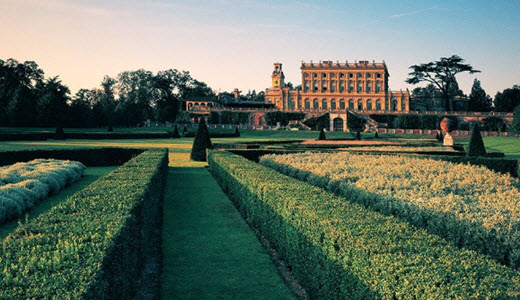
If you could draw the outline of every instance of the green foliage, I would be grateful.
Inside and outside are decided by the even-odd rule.
[[[320,130],[325,128],[329,128],[330,124],[330,117],[329,113],[327,113],[323,115],[318,117],[313,117],[306,120],[303,123],[308,126],[313,130]]]
[[[175,125],[171,134],[171,138],[180,138],[180,135],[178,130],[178,126],[176,125]]]
[[[272,126],[276,126],[279,121],[281,126],[287,126],[289,122],[289,121],[296,120],[302,120],[306,114],[302,113],[294,113],[277,111],[275,112],[267,112],[265,115],[266,122],[267,124]]]
[[[475,112],[487,112],[491,111],[492,105],[492,100],[490,96],[486,94],[485,90],[481,86],[481,82],[475,78],[473,84],[469,97],[468,104],[468,110]]]
[[[236,137],[240,137],[240,132],[238,126],[236,127],[235,128],[234,136]]]
[[[191,160],[198,161],[206,161],[206,150],[212,147],[212,144],[210,138],[209,132],[205,122],[204,118],[201,118],[199,124],[198,128],[193,144],[190,156]]]
[[[513,113],[513,120],[511,126],[512,133],[513,132],[517,134],[520,134],[520,105],[518,105],[515,109]]]
[[[360,131],[357,131],[356,134],[355,139],[357,140],[361,140],[361,136]]]
[[[249,113],[242,112],[222,111],[220,115],[220,124],[228,124],[239,125],[248,124],[249,122]]]
[[[486,298],[515,298],[519,293],[519,278],[516,272],[472,251],[461,250],[435,235],[408,224],[392,216],[385,216],[310,185],[283,175],[272,169],[259,165],[230,153],[211,151],[209,155],[210,170],[237,207],[262,233],[273,245],[312,299],[408,299],[412,295],[417,298],[432,299],[466,298],[470,295]]]
[[[468,157],[479,156],[483,156],[486,154],[486,150],[484,144],[480,131],[480,128],[479,123],[474,123],[473,126],[471,134],[470,140],[467,151],[467,155]]]
[[[397,117],[396,115],[386,115],[374,114],[370,114],[369,117],[379,123],[383,123],[387,125],[385,126],[389,128],[394,128],[394,124],[395,120]]]
[[[208,123],[211,124],[220,124],[220,114],[217,112],[211,111],[213,112],[210,112]]]
[[[506,89],[501,92],[497,92],[497,93],[494,99],[494,110],[500,112],[512,112],[516,107],[520,105],[520,86],[516,85],[511,88]]]
[[[406,129],[414,129],[421,128],[421,120],[419,116],[417,115],[399,115],[396,120],[396,123],[395,127],[397,128]]]
[[[378,130],[377,132],[376,130],[374,137],[375,138],[379,138]]]
[[[439,116],[431,115],[421,115],[420,118],[420,127],[417,128],[419,129],[432,130],[439,129],[440,119],[437,117]]]
[[[159,216],[159,208],[166,176],[168,159],[167,150],[150,150],[136,157],[120,167],[28,223],[22,224],[3,241],[0,247],[0,267],[3,271],[0,283],[0,298],[5,299],[49,299],[58,296],[65,299],[126,299],[133,298],[144,261],[143,250],[148,245],[151,229],[150,222]]]
[[[351,130],[359,131],[363,130],[364,127],[366,123],[367,122],[365,118],[359,117],[347,111],[347,128]]]
[[[507,131],[507,126],[505,122],[501,117],[492,116],[482,119],[482,121],[483,131],[492,131],[503,132]]]
[[[324,129],[322,128],[319,135],[318,140],[326,140],[326,137]]]

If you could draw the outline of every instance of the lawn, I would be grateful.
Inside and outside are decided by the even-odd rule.
[[[11,221],[7,223],[0,225],[0,241],[4,238],[17,227],[19,222],[25,222],[34,218],[47,211],[64,200],[71,195],[89,185],[100,177],[105,175],[116,168],[116,166],[110,166],[108,167],[88,167],[85,171],[83,177],[78,181],[61,191],[57,194],[53,195],[37,204],[22,217]]]

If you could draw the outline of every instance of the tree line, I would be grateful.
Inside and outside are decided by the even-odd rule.
[[[137,126],[143,123],[147,119],[160,122],[174,122],[180,115],[182,98],[198,96],[215,96],[214,92],[204,83],[193,78],[189,72],[170,69],[155,73],[143,69],[122,72],[115,77],[105,76],[102,81],[99,88],[89,89],[80,89],[75,95],[71,95],[70,89],[57,77],[45,78],[43,70],[33,61],[20,62],[11,58],[4,61],[0,59],[0,126],[33,127],[102,127],[123,126]]]

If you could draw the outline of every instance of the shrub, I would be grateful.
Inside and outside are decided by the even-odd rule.
[[[320,130],[324,128],[328,128],[330,125],[330,115],[327,113],[323,115],[318,117],[313,117],[308,119],[303,122],[306,125],[310,127],[314,130]]]
[[[0,248],[0,268],[3,272],[0,282],[0,299],[49,299],[58,297],[65,299],[128,299],[133,298],[144,261],[143,250],[150,242],[151,222],[160,216],[159,208],[167,172],[168,155],[166,150],[150,150],[136,157],[114,171],[98,180],[38,217],[20,226],[2,241]]]
[[[375,138],[379,138],[378,132],[376,130],[374,137]]]
[[[277,111],[275,112],[267,112],[265,115],[266,122],[268,125],[275,126],[279,121],[281,126],[287,126],[289,122],[289,121],[296,120],[302,120],[306,114],[302,113],[292,113]]]
[[[322,128],[319,135],[318,140],[326,140],[326,137],[324,129]]]
[[[198,130],[194,140],[190,156],[191,160],[198,161],[206,161],[206,150],[212,147],[208,129],[205,122],[204,118],[201,118],[199,124]]]
[[[236,127],[235,128],[234,136],[236,137],[240,137],[240,132],[238,126]]]
[[[180,138],[180,135],[178,130],[178,126],[176,125],[175,125],[171,134],[171,138]]]
[[[480,128],[478,123],[474,123],[473,126],[471,135],[467,151],[467,156],[483,156],[486,154],[486,150],[483,141],[480,131]]]
[[[405,129],[414,129],[421,128],[421,120],[419,116],[417,115],[399,115],[395,121],[396,123],[396,128]]]
[[[356,134],[356,138],[355,136],[356,140],[361,140],[361,136],[360,131],[357,131]]]
[[[482,120],[483,130],[486,131],[492,131],[503,132],[507,131],[507,126],[504,120],[500,117],[492,116],[490,116],[483,119]]]
[[[211,124],[220,124],[220,114],[217,112],[213,111],[211,112],[210,113],[208,123]]]
[[[520,228],[511,226],[520,222],[520,192],[517,187],[519,180],[506,175],[501,175],[479,166],[460,164],[453,164],[445,161],[405,156],[371,155],[361,155],[345,153],[307,153],[303,154],[277,155],[266,156],[261,159],[261,163],[277,169],[283,173],[321,187],[383,213],[397,216],[417,226],[426,228],[431,232],[438,234],[460,246],[487,254],[500,262],[516,268],[520,267],[520,246],[517,242],[520,238]]]
[[[435,235],[408,224],[392,216],[385,216],[307,184],[280,174],[273,170],[228,153],[211,151],[208,158],[210,170],[242,214],[261,231],[263,236],[273,245],[312,299],[402,299],[419,298],[423,299],[502,298],[513,298],[518,297],[520,280],[516,272],[472,251],[461,250]]]
[[[365,118],[361,117],[359,117],[347,111],[347,128],[352,130],[359,131],[363,129],[366,123],[367,122]]]

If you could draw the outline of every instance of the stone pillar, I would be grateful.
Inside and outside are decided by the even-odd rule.
[[[333,131],[334,130],[333,121],[333,116],[332,115],[328,115],[330,116],[330,131]]]
[[[342,117],[343,121],[343,131],[346,132],[348,131],[347,126],[347,115],[346,113],[343,119]]]

